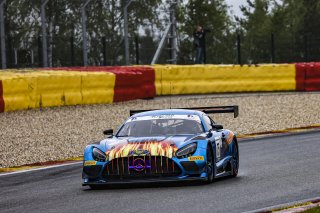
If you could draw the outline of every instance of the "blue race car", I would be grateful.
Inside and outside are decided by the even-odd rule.
[[[83,186],[89,185],[93,189],[103,184],[148,182],[200,180],[210,184],[216,178],[227,176],[237,177],[239,165],[239,150],[236,136],[232,131],[223,129],[223,126],[217,124],[206,114],[223,113],[233,113],[236,118],[238,115],[238,106],[221,106],[219,107],[206,107],[182,109],[172,109],[147,111],[141,110],[130,111],[131,116],[119,129],[113,136],[113,129],[105,130],[104,134],[110,136],[98,143],[89,145],[85,148],[84,155],[82,179],[83,177]]]

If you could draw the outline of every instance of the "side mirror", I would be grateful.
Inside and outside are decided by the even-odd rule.
[[[218,124],[215,124],[211,126],[214,128],[212,129],[221,130],[223,129],[223,126]]]
[[[108,130],[104,130],[103,133],[105,135],[112,135],[113,133],[113,129],[106,129]]]
[[[211,138],[213,135],[211,131],[212,130],[210,130],[207,135],[207,138]]]

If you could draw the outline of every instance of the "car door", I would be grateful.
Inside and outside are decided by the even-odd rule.
[[[215,144],[216,148],[216,162],[218,162],[224,158],[225,156],[225,147],[226,145],[224,141],[223,134],[223,130],[221,129],[216,129],[214,125],[216,124],[213,119],[209,117],[210,121],[210,124],[212,128],[214,139]]]
[[[219,162],[225,156],[224,149],[222,134],[222,131],[217,131],[213,126],[215,123],[210,117],[205,114],[204,113],[203,117],[208,129],[210,129],[209,132],[211,135],[211,137],[209,139],[211,143],[213,143],[214,146],[212,147],[216,147],[215,152],[216,162]]]

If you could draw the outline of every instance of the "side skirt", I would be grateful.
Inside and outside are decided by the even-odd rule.
[[[216,178],[219,178],[228,176],[232,175],[232,172],[230,171],[226,171],[228,172],[223,172],[216,175]]]

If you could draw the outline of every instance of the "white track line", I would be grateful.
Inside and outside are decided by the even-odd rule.
[[[315,201],[320,200],[320,197],[314,197],[316,198],[312,198],[296,201],[295,201],[283,204],[272,206],[271,206],[264,208],[254,210],[245,212],[243,213],[258,213],[272,211],[283,208],[285,208],[302,204]]]
[[[31,169],[24,170],[20,171],[10,172],[2,174],[0,174],[0,177],[5,176],[11,175],[24,173],[36,171],[45,170],[55,168],[67,166],[73,165],[80,164],[83,162],[81,161],[78,162],[68,163],[57,165],[43,167]]]

